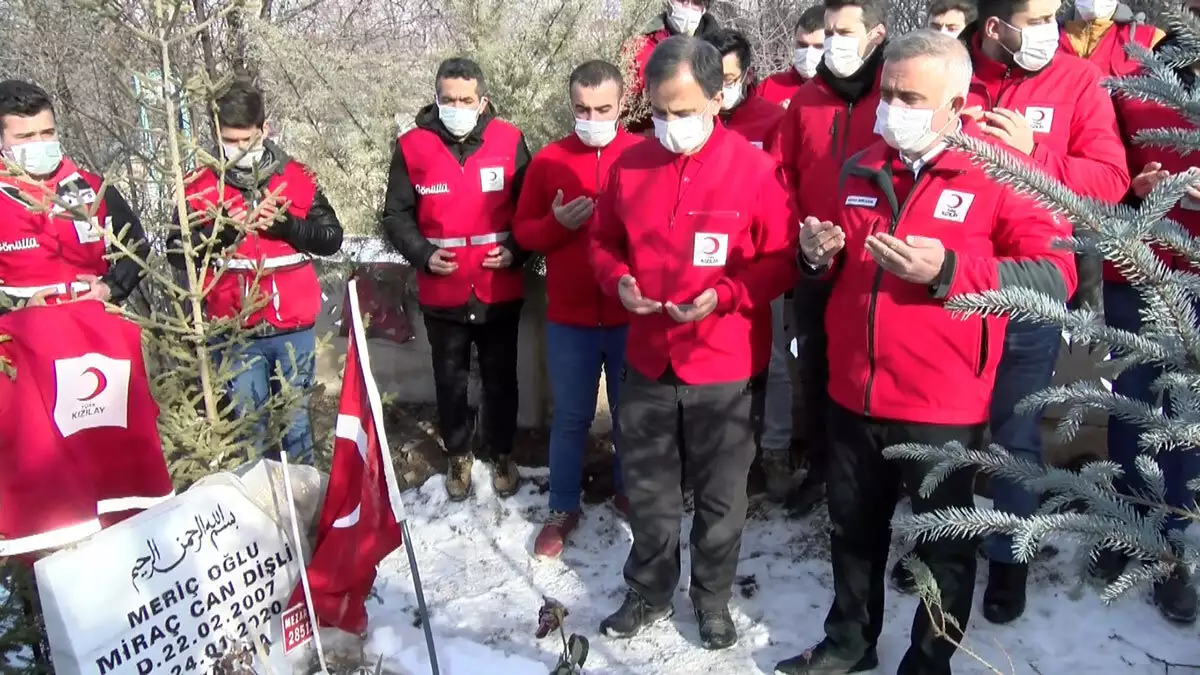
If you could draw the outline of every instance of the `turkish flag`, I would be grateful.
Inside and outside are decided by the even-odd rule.
[[[377,563],[402,544],[401,524],[405,515],[383,427],[381,401],[370,367],[357,293],[357,283],[353,278],[346,289],[352,329],[348,344],[329,483],[319,520],[316,545],[307,572],[317,625],[334,627],[354,634],[363,634],[367,626],[365,602],[374,582]],[[304,604],[303,588],[298,586],[292,594],[289,607]]]

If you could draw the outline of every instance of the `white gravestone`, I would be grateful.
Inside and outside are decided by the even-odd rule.
[[[233,486],[217,484],[196,487],[80,543],[36,562],[35,569],[55,671],[59,675],[129,675],[207,673],[229,645],[260,639],[268,647],[279,642],[282,612],[299,578],[300,557],[283,530],[243,493]]]

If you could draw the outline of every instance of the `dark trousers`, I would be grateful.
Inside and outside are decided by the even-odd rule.
[[[760,423],[766,384],[762,377],[727,384],[695,385],[652,380],[627,367],[622,372],[620,416],[623,484],[630,503],[630,525],[634,540],[623,572],[628,585],[655,608],[668,605],[681,576],[680,539],[684,504],[681,486],[684,456],[693,490],[695,511],[690,540],[692,559],[691,599],[696,607],[717,610],[727,606],[738,561],[747,507],[747,475],[756,453],[754,438]]]
[[[800,414],[795,435],[802,440],[808,472],[808,481],[821,482],[827,473],[829,439],[826,426],[830,404],[828,396],[828,379],[827,340],[824,324],[824,318],[829,296],[828,283],[803,279],[796,289],[793,300],[795,317],[797,380],[793,395],[799,400]]]
[[[467,455],[472,449],[473,418],[468,399],[468,391],[472,344],[476,348],[482,385],[482,437],[487,448],[493,455],[507,455],[512,451],[519,402],[517,369],[519,313],[478,324],[463,323],[425,315],[424,319],[431,348],[439,422],[439,431],[449,455]]]
[[[831,558],[834,580],[834,601],[825,622],[826,637],[837,654],[856,659],[878,643],[884,619],[885,580],[891,535],[890,523],[899,494],[903,488],[917,514],[953,507],[970,507],[973,503],[974,471],[959,471],[947,477],[929,497],[921,497],[918,490],[926,468],[918,463],[889,461],[882,456],[882,449],[902,443],[944,444],[954,440],[976,449],[982,444],[985,425],[951,426],[907,423],[863,417],[833,404],[829,416],[830,453],[827,494],[831,524]],[[945,538],[917,544],[916,552],[931,571],[941,592],[942,610],[965,628],[970,615],[976,570],[975,540]],[[954,645],[936,636],[923,601],[913,621],[910,647],[898,671],[900,675],[949,675]],[[945,620],[947,633],[959,640],[956,630]]]
[[[1107,433],[1108,458],[1122,467],[1124,475],[1114,480],[1114,485],[1121,495],[1145,494],[1151,491],[1136,463],[1137,458],[1145,454],[1138,445],[1143,428],[1114,415],[1109,418]],[[1188,487],[1189,483],[1200,475],[1200,449],[1175,449],[1151,455],[1161,470],[1166,504],[1175,508],[1188,510],[1196,508],[1196,492]],[[1122,283],[1105,282],[1102,290],[1106,325],[1136,333],[1142,329],[1142,315],[1146,303],[1135,287]],[[1149,364],[1138,364],[1124,370],[1112,383],[1112,392],[1156,406],[1161,398],[1153,389],[1153,383],[1162,373],[1162,367]],[[1187,529],[1190,519],[1173,514],[1164,519],[1159,532],[1166,536]],[[1171,418],[1177,415],[1171,396],[1161,396],[1164,414]],[[1139,508],[1144,515],[1147,509]]]

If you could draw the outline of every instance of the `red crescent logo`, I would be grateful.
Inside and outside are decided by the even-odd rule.
[[[92,400],[101,394],[107,387],[107,378],[97,367],[90,367],[83,372],[83,376],[90,374],[96,377],[96,386],[93,392],[87,396],[77,399],[84,402]]]
[[[1034,109],[1031,111],[1033,116],[1032,121],[1036,122],[1040,122],[1045,120],[1046,115],[1046,111],[1042,109]]]
[[[951,209],[956,209],[962,206],[964,200],[961,195],[954,194],[950,196],[954,201],[947,206]]]
[[[706,236],[704,239],[710,246],[703,251],[703,255],[715,255],[720,249],[720,242],[715,236]]]

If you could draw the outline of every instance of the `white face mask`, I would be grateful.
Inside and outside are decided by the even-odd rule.
[[[1013,55],[1015,64],[1025,70],[1035,72],[1040,70],[1049,64],[1057,50],[1059,39],[1059,28],[1056,22],[1045,23],[1017,29],[1009,24],[1012,29],[1020,30],[1021,38],[1021,46]]]
[[[667,150],[677,154],[685,154],[694,150],[702,145],[711,133],[712,127],[708,121],[706,111],[694,116],[677,118],[668,122],[657,117],[652,118],[656,137]]]
[[[743,101],[745,87],[744,82],[740,81],[732,84],[725,85],[723,88],[723,98],[722,109],[726,111],[731,110]]]
[[[605,147],[613,141],[617,135],[617,120],[593,120],[575,119],[575,133],[582,142],[589,147],[600,148]]]
[[[688,35],[693,35],[697,29],[704,14],[704,10],[687,7],[671,2],[667,19],[672,28],[678,33]]]
[[[12,146],[6,153],[8,157],[19,165],[29,176],[48,176],[54,173],[61,164],[63,157],[60,141],[55,140],[34,141]]]
[[[1080,18],[1086,21],[1092,21],[1097,19],[1106,20],[1111,19],[1118,7],[1118,0],[1076,0],[1076,9]]]
[[[479,109],[463,108],[438,104],[439,119],[450,133],[457,138],[463,138],[472,132],[478,123],[479,115]]]
[[[834,35],[825,37],[823,58],[827,67],[836,77],[843,78],[851,76],[859,70],[865,62],[859,51],[860,41],[856,36]]]
[[[807,46],[805,47],[796,49],[794,55],[794,67],[801,77],[806,79],[810,79],[815,76],[817,68],[823,57],[824,51],[823,47],[817,47]]]
[[[222,148],[226,161],[236,159],[235,167],[239,169],[250,170],[256,165],[261,164],[264,153],[264,148],[260,145],[243,151],[238,145],[234,144],[223,143]]]
[[[876,126],[886,143],[905,155],[914,155],[925,150],[933,143],[940,132],[932,129],[933,117],[944,105],[932,110],[890,106],[886,101],[880,101],[876,111],[877,119]],[[953,121],[953,117],[947,124]]]

